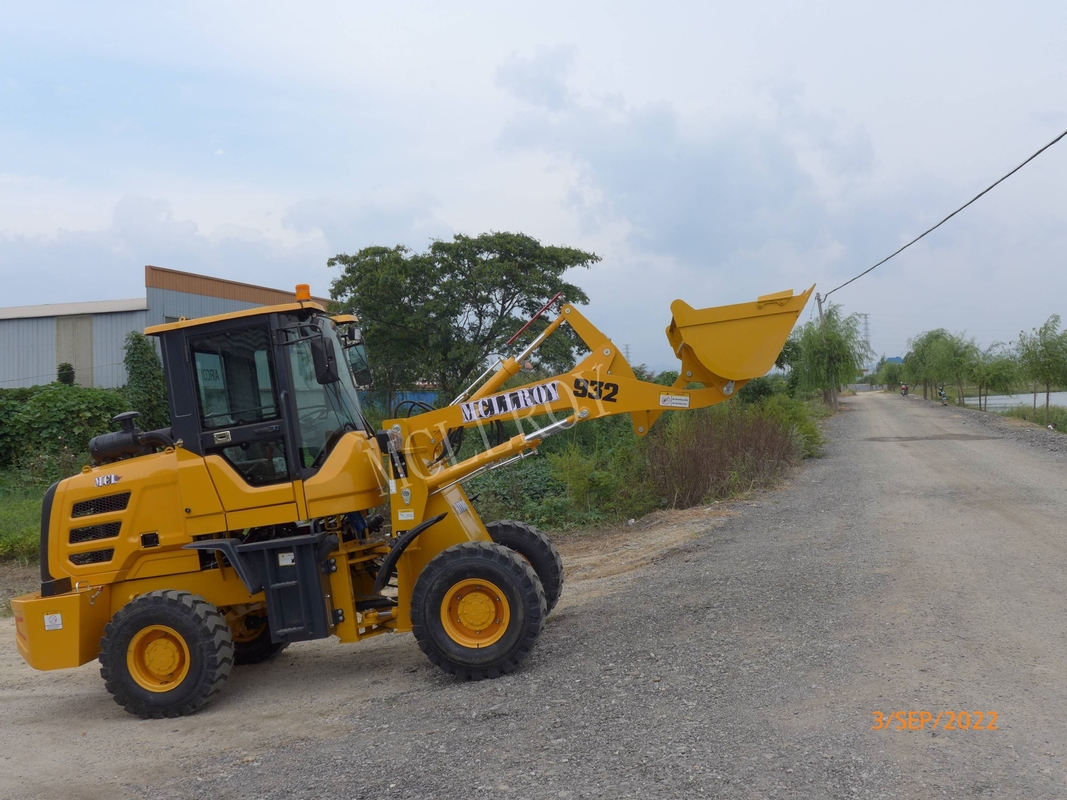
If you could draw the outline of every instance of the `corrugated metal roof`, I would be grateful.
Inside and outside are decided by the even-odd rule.
[[[295,302],[295,291],[286,291],[237,282],[218,278],[173,270],[146,264],[145,271],[145,288],[156,288],[191,294],[213,297],[261,305],[274,305]],[[330,302],[328,298],[316,298],[312,299],[324,305]]]
[[[131,299],[34,305],[0,308],[0,320],[98,314],[147,310],[147,298],[133,298]]]

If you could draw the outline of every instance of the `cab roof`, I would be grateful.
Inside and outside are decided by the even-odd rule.
[[[245,310],[204,317],[200,317],[188,319],[182,318],[175,322],[147,327],[144,331],[146,335],[157,335],[167,332],[187,328],[191,328],[227,320],[258,316],[274,313],[281,313],[297,311],[304,309],[314,310],[326,313],[325,309],[321,304],[311,301],[298,301],[294,302],[270,306],[263,306]]]

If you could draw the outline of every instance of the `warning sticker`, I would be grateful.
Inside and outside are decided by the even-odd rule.
[[[278,555],[278,566],[291,566],[295,565],[295,553],[291,552],[280,552]]]
[[[676,408],[690,408],[690,396],[686,393],[661,393],[659,404],[661,407]]]
[[[45,630],[59,630],[63,628],[62,614],[58,612],[46,612],[44,615],[44,624]]]
[[[399,510],[398,513],[398,519],[401,521],[413,521],[415,516],[414,511],[412,510]]]

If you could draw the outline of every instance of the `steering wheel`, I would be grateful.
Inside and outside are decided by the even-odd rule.
[[[324,405],[322,406],[314,406],[300,410],[299,419],[301,426],[315,426],[326,420],[330,413],[330,409]]]

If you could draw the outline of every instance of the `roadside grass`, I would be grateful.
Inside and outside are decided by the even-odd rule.
[[[44,488],[23,482],[18,474],[9,472],[0,472],[0,561],[37,562],[39,554],[40,516]]]
[[[1043,404],[1039,404],[1035,413],[1033,405],[1022,404],[997,412],[1002,416],[1025,420],[1042,426],[1046,426],[1045,417],[1045,409]],[[1059,433],[1067,433],[1067,407],[1053,405],[1049,407],[1049,415],[1048,420],[1049,424],[1054,424]]]

